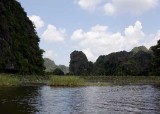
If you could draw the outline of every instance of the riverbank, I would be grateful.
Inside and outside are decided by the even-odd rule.
[[[102,83],[108,83],[112,85],[148,85],[146,84],[153,85],[160,85],[160,76],[86,76],[82,78],[88,82],[93,82],[97,83],[95,82],[99,83],[97,82]]]
[[[74,76],[58,76],[48,75],[44,76],[32,75],[20,75],[4,74],[0,74],[0,86],[36,86],[41,85],[58,86],[72,87],[77,86],[100,86],[117,85],[155,85],[160,86],[160,76],[80,76],[82,77]]]
[[[31,75],[23,75],[7,74],[0,74],[0,86],[20,86],[31,85],[35,86],[33,85],[44,85],[48,83],[47,81],[49,80],[49,76],[45,76]]]

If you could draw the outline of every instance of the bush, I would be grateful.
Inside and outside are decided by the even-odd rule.
[[[56,68],[53,72],[53,75],[64,75],[64,73],[60,68]]]

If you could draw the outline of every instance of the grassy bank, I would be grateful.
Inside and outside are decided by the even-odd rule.
[[[57,76],[49,75],[51,76],[45,75],[47,76],[29,75],[14,75],[4,74],[0,74],[0,86],[18,86],[18,85],[22,86],[27,85],[31,86],[42,85],[59,86],[73,87],[74,86],[100,86],[117,85],[133,85],[131,84],[137,85],[141,85],[150,84],[160,86],[160,76],[80,76],[82,77],[74,76]]]
[[[151,85],[155,85],[160,86],[160,76],[80,76],[82,77],[74,76],[50,76],[49,81],[49,85],[54,86],[70,86],[68,87],[77,86],[101,86],[118,85],[147,85],[147,84]]]
[[[17,75],[13,74],[15,75],[11,74],[0,74],[0,86],[19,86],[30,85],[28,86],[32,85],[36,85],[47,84],[47,82],[49,79],[49,77],[47,76],[30,75]]]
[[[12,77],[8,75],[2,74],[0,76],[0,86],[16,86],[20,84],[20,80],[16,77]]]
[[[78,77],[72,76],[62,76],[64,77],[60,76],[51,76],[49,80],[49,85],[52,86],[65,86],[69,87],[78,86],[85,86],[85,83],[84,79]]]
[[[100,83],[107,83],[113,85],[125,85],[134,84],[139,85],[143,84],[141,85],[147,84],[160,85],[160,76],[85,76],[83,77],[82,77],[85,81],[90,82],[97,83],[95,82]]]

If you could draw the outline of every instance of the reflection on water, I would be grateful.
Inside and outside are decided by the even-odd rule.
[[[0,88],[0,114],[34,114],[36,112],[36,108],[32,104],[36,103],[36,98],[38,95],[38,89],[40,88],[36,87],[13,87],[9,88],[3,87],[4,88]]]
[[[0,88],[0,114],[108,114],[112,113],[116,114],[129,114],[127,113],[136,114],[142,113],[149,114],[158,114],[160,111],[160,88],[155,87],[147,85],[143,85],[145,86],[119,86],[97,87],[92,87],[70,88],[56,88],[47,86],[39,87],[30,87],[8,88]]]

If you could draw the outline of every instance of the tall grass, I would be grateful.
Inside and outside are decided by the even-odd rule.
[[[83,76],[85,77],[81,77],[88,82],[95,82],[93,83],[97,82],[104,83],[102,82],[107,83],[109,83],[115,85],[119,84],[118,85],[133,84],[143,84],[141,85],[146,84],[154,84],[152,85],[157,84],[159,85],[160,83],[160,76]]]
[[[60,76],[51,76],[49,81],[49,85],[52,86],[64,86],[69,87],[80,86],[84,86],[85,85],[85,81],[81,78],[74,76],[62,76],[64,77]]]
[[[18,78],[9,76],[7,75],[0,75],[0,86],[16,86],[20,84],[20,80]]]
[[[143,85],[146,84],[150,84],[160,86],[160,76],[80,76],[82,77],[74,76],[48,76],[30,75],[20,75],[0,74],[0,86],[13,86],[22,85],[20,86],[27,85],[42,85],[59,86],[73,87],[76,86],[100,86],[117,85],[122,85],[135,84],[139,84]]]

